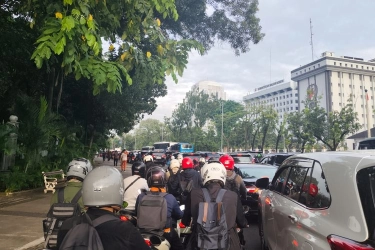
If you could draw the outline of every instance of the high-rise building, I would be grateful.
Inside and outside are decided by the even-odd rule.
[[[299,111],[304,108],[303,100],[308,96],[315,99],[319,104],[329,112],[335,110],[339,110],[347,104],[350,97],[353,98],[354,109],[358,114],[358,118],[364,129],[371,128],[375,125],[375,119],[373,111],[375,106],[375,102],[374,98],[375,92],[375,60],[365,61],[361,58],[351,57],[347,56],[337,57],[331,52],[323,52],[321,58],[291,71],[291,79],[297,83],[299,95]],[[366,95],[369,99],[370,121],[367,125]]]
[[[202,91],[206,94],[215,96],[217,98],[222,100],[226,100],[226,94],[221,84],[211,81],[201,81],[193,85],[192,90],[193,91],[201,92]]]
[[[265,85],[256,89],[254,93],[249,94],[243,97],[243,100],[248,107],[253,106],[261,106],[259,105],[269,106],[273,107],[277,112],[279,117],[279,124],[283,120],[286,113],[294,112],[299,110],[298,101],[298,91],[296,83],[292,81],[288,82],[282,80],[269,84]]]

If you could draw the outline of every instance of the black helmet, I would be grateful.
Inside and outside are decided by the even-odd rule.
[[[158,166],[153,166],[147,170],[146,175],[146,179],[149,187],[165,187],[166,183],[166,173],[164,169],[162,167]]]
[[[139,161],[132,163],[132,175],[138,175],[142,177],[143,178],[145,178],[145,170],[146,166],[143,162]]]

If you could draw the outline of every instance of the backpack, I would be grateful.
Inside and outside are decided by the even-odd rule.
[[[167,185],[168,193],[169,193],[176,197],[176,199],[180,199],[180,195],[182,191],[181,190],[179,177],[180,171],[173,173],[173,171],[170,171],[170,176],[168,180]]]
[[[224,250],[229,249],[229,243],[228,228],[226,220],[225,210],[222,201],[222,199],[226,191],[225,189],[221,189],[218,194],[216,199],[212,199],[207,189],[202,187],[202,189],[204,196],[204,201],[199,203],[199,212],[197,222],[197,233],[198,237],[197,241],[199,249],[207,250],[212,249],[220,249]]]
[[[60,246],[59,250],[104,250],[99,234],[95,228],[100,225],[108,221],[115,220],[119,219],[109,214],[103,215],[99,217],[92,221],[86,213],[81,215],[81,222],[70,229],[64,238]]]
[[[167,221],[167,202],[164,197],[168,194],[163,192],[153,192],[147,191],[140,201],[137,210],[137,227],[142,230],[147,231],[155,231],[163,233],[163,231],[166,227]]]
[[[193,178],[189,180],[187,179],[181,179],[181,176],[179,176],[180,191],[180,202],[183,204],[185,204],[188,195],[191,191],[193,187],[194,183],[194,182]]]
[[[227,177],[225,184],[224,189],[229,190],[235,192],[238,196],[239,194],[239,188],[237,182],[236,183],[237,174],[235,174],[234,178],[228,179]]]
[[[44,248],[55,248],[57,244],[57,235],[60,228],[64,221],[69,218],[80,215],[82,213],[81,208],[78,203],[81,196],[81,188],[77,193],[71,201],[70,203],[64,203],[64,188],[60,188],[58,191],[58,202],[53,204],[47,214],[46,219],[43,220],[43,230],[45,241]]]

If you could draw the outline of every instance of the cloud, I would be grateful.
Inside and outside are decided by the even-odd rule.
[[[361,57],[367,60],[375,58],[375,48],[373,44],[373,32],[375,1],[371,0],[352,1],[348,0],[316,0],[312,1],[290,0],[286,1],[272,0],[260,0],[258,16],[261,21],[262,30],[266,35],[258,45],[251,45],[251,51],[238,57],[234,53],[230,46],[224,43],[219,44],[213,48],[205,55],[201,56],[194,52],[190,53],[189,62],[183,76],[176,85],[169,77],[167,81],[168,95],[157,100],[158,107],[150,117],[161,120],[166,116],[170,116],[177,105],[196,82],[210,80],[222,84],[227,94],[227,98],[238,101],[242,101],[243,96],[256,88],[281,79],[290,80],[290,71],[312,61],[310,41],[310,17],[313,28],[314,60],[320,58],[321,53],[325,51],[332,51],[337,56],[350,56]]]

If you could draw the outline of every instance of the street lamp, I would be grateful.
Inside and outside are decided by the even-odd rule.
[[[134,147],[135,151],[137,149],[136,136],[138,130],[135,130],[135,149]],[[138,129],[145,130],[148,132],[148,129],[144,128],[139,127],[141,128]]]
[[[220,102],[221,108],[222,119],[221,124],[221,142],[220,151],[223,152],[223,110],[224,102]]]

